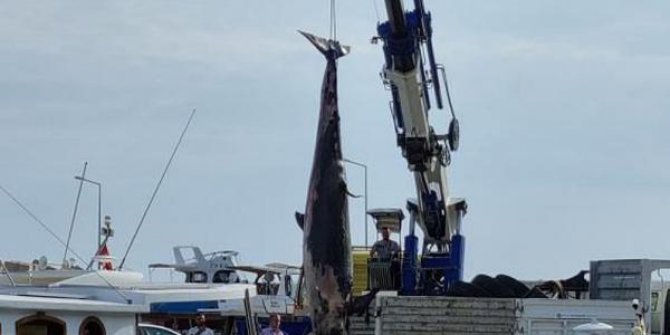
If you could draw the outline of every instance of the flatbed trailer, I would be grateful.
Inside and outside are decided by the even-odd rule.
[[[596,320],[611,325],[614,329],[607,334],[631,334],[631,330],[635,323],[635,316],[629,302],[623,301],[588,300],[517,299],[509,298],[472,298],[438,297],[380,296],[375,303],[375,316],[366,327],[363,319],[353,320],[352,334],[360,335],[433,334],[465,334],[469,335],[498,334],[514,335],[519,334],[575,334],[574,327]]]
[[[647,334],[669,334],[670,324],[667,320],[670,291],[668,285],[653,285],[651,275],[662,269],[670,269],[670,261],[642,259],[592,261],[590,265],[590,281],[588,299],[496,298],[425,296],[399,296],[397,291],[381,291],[371,306],[368,322],[362,317],[352,318],[351,323],[351,335],[435,334],[508,334],[512,335],[523,334],[554,335],[583,334],[574,331],[574,327],[596,320],[614,327],[605,334],[631,334],[633,328],[642,322],[647,325]],[[633,299],[637,300],[637,307],[634,307]]]

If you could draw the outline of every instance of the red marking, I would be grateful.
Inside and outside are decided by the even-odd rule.
[[[113,270],[113,266],[111,260],[107,259],[99,262],[99,266],[104,270],[111,271]],[[97,255],[98,256],[110,256],[110,254],[108,248],[106,244],[104,244],[100,249]]]

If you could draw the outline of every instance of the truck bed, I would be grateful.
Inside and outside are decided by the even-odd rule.
[[[352,318],[351,323],[351,334],[359,335],[382,334],[386,335],[405,334],[465,334],[469,335],[486,334],[521,334],[555,335],[576,334],[572,329],[578,325],[590,322],[594,318],[615,327],[609,334],[630,334],[635,321],[635,317],[629,302],[623,301],[595,300],[513,299],[429,297],[381,296],[376,299],[373,315],[367,325],[362,318]]]

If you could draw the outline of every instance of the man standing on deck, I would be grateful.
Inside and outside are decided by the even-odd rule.
[[[192,327],[188,332],[187,335],[214,335],[212,329],[208,328],[205,323],[206,319],[204,314],[201,314],[197,316],[195,320],[196,326]]]
[[[281,323],[281,316],[278,314],[271,314],[270,316],[269,325],[268,327],[263,329],[261,333],[261,335],[286,335],[279,327]]]

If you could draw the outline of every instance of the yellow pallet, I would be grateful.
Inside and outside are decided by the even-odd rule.
[[[353,258],[353,282],[352,293],[355,297],[361,295],[363,291],[367,290],[368,280],[368,264],[369,250],[354,250],[352,254]]]

